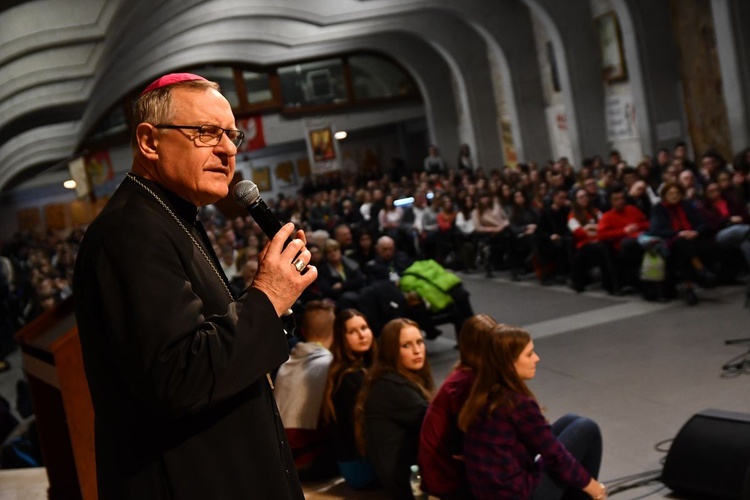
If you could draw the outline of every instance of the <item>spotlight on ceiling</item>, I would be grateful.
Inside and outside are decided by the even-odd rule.
[[[340,140],[342,140],[346,138],[347,136],[348,135],[346,131],[336,131],[334,135],[335,139]]]
[[[77,185],[76,181],[71,179],[72,180],[66,180],[63,184],[64,187],[68,189],[75,189]]]

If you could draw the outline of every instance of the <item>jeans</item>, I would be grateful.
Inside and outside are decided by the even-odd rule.
[[[724,246],[736,246],[740,249],[749,267],[750,267],[750,240],[748,237],[750,234],[750,226],[743,224],[736,224],[727,227],[721,230],[716,234],[715,239],[718,244]]]
[[[377,479],[373,466],[367,458],[359,458],[345,462],[338,462],[339,471],[346,481],[347,485],[356,490],[362,489],[373,485]]]
[[[602,456],[602,437],[598,425],[590,419],[572,414],[566,414],[551,425],[552,432],[570,453],[589,473],[594,478],[598,477]],[[559,484],[544,471],[541,482],[532,495],[533,500],[558,500],[563,498],[578,499],[591,499],[588,495],[579,490]]]

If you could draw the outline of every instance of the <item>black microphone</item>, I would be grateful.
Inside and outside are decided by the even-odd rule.
[[[273,214],[268,206],[260,197],[259,190],[256,184],[249,180],[243,180],[236,184],[234,190],[234,197],[236,202],[247,209],[250,214],[269,239],[272,239],[282,227],[281,223]],[[292,313],[292,309],[288,309],[282,316],[290,316]],[[284,244],[284,249],[291,240],[290,236]],[[289,328],[292,332],[295,326],[290,326]]]
[[[274,237],[282,227],[282,225],[272,212],[265,202],[261,199],[257,185],[253,182],[249,180],[242,180],[235,185],[234,192],[234,198],[237,203],[247,209],[250,214],[266,235],[270,240]]]

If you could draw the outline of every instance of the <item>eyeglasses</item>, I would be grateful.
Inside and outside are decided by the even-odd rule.
[[[188,126],[178,125],[159,124],[154,126],[159,129],[189,129],[198,131],[198,138],[202,143],[213,146],[218,145],[224,133],[238,149],[243,142],[245,135],[243,131],[232,129],[226,129],[213,125]]]

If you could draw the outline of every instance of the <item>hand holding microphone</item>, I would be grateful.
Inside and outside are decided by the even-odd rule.
[[[273,304],[279,317],[285,313],[294,303],[299,296],[317,277],[317,269],[309,264],[311,254],[305,247],[306,242],[303,230],[297,231],[295,238],[291,239],[294,228],[292,222],[282,226],[259,195],[259,190],[253,182],[245,180],[240,182],[235,186],[234,193],[235,200],[241,205],[245,207],[270,240],[259,255],[259,268],[251,287],[261,290]]]

